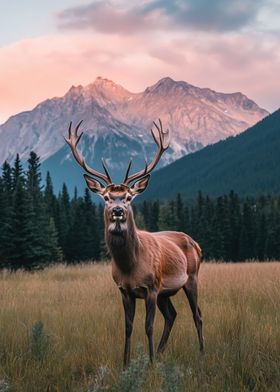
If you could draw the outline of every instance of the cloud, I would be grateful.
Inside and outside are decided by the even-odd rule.
[[[96,1],[89,4],[64,10],[58,14],[59,26],[62,29],[80,29],[78,30],[91,29],[104,33],[108,33],[129,34],[137,32],[144,32],[147,28],[149,31],[153,23],[153,18],[148,14],[140,16],[140,7],[131,8],[123,7],[117,7],[110,3],[102,1]]]
[[[180,26],[180,28],[188,30],[193,29],[204,31],[236,31],[247,25],[255,20],[261,5],[265,2],[262,0],[238,0],[233,1],[231,0],[180,0],[172,2],[168,0],[153,0],[145,7],[146,11],[153,11],[160,8],[164,13],[169,16],[170,22],[173,26]]]
[[[71,85],[85,85],[93,82],[98,75],[111,79],[134,92],[141,91],[158,81],[161,77],[169,76],[176,80],[184,80],[192,84],[225,92],[241,91],[269,110],[276,109],[279,104],[279,96],[280,84],[278,76],[280,65],[280,45],[278,40],[261,41],[259,35],[251,36],[238,34],[221,36],[202,32],[193,33],[187,32],[182,36],[169,37],[165,35],[153,36],[148,39],[144,36],[123,36],[85,32],[81,33],[55,34],[33,39],[28,39],[0,49],[1,72],[0,77],[0,122],[20,111],[31,109],[42,100],[56,96],[63,96]]]
[[[147,53],[147,42],[141,38],[119,37],[97,34],[95,36],[84,34],[57,34],[44,36],[32,39],[26,39],[5,47],[0,48],[0,62],[1,66],[0,81],[0,123],[17,112],[31,109],[42,100],[56,96],[62,96],[73,85],[86,85],[94,81],[98,75],[107,77],[135,91],[140,90],[148,84],[152,84],[158,77],[158,72],[165,74],[164,70],[165,66],[160,60],[156,60]],[[167,66],[166,73],[170,72]]]
[[[97,0],[88,4],[67,9],[58,14],[58,26],[62,29],[90,29],[106,33],[128,34],[136,33],[140,33],[144,34],[148,31],[165,30],[171,29],[177,31],[185,31],[194,30],[216,32],[220,32],[237,31],[253,23],[257,20],[258,14],[260,10],[265,4],[265,0],[210,0],[151,0],[139,2],[132,7],[128,2],[104,1]]]

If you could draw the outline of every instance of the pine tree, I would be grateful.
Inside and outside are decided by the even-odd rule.
[[[191,226],[190,215],[189,207],[187,203],[185,203],[184,208],[184,221],[183,232],[188,233],[186,234],[191,234],[192,230]]]
[[[70,216],[74,214],[73,210],[71,215],[70,208],[70,199],[67,187],[65,183],[64,183],[62,187],[62,192],[59,196],[58,201],[57,224],[58,231],[59,237],[59,243],[62,248],[64,254],[66,255],[67,251],[68,244],[67,240],[68,232],[71,226],[72,222],[72,216]]]
[[[139,212],[135,214],[135,222],[138,229],[143,229],[144,231],[145,227],[145,223],[143,215],[141,212]]]
[[[239,259],[245,261],[243,260],[251,259],[255,257],[255,229],[254,214],[253,210],[254,206],[252,206],[250,202],[247,198],[243,204],[242,219],[242,224],[240,242],[240,252]]]
[[[230,238],[229,249],[230,259],[233,261],[239,261],[240,235],[241,221],[240,204],[238,196],[238,195],[231,191],[229,195],[229,214],[230,234]]]
[[[10,200],[11,194],[12,196],[13,180],[12,175],[12,171],[11,167],[7,161],[5,161],[2,167],[2,175],[3,187],[4,191],[7,195],[7,196]]]
[[[67,239],[67,249],[64,251],[68,261],[79,261],[98,260],[100,256],[100,244],[99,221],[96,207],[93,203],[90,195],[90,191],[86,188],[84,198],[73,199],[74,204],[70,204],[73,211],[73,219],[71,227],[69,229]]]
[[[12,181],[11,186],[12,184],[12,190],[15,191],[17,184],[18,181],[22,181],[23,177],[23,170],[21,162],[19,156],[17,153],[13,168],[12,169]]]
[[[215,205],[212,230],[213,230],[212,246],[212,255],[215,259],[219,259],[224,258],[224,239],[222,227],[222,223],[221,219],[224,209],[223,203],[223,199],[222,197],[218,197],[215,204]]]
[[[39,157],[32,151],[28,161],[28,169],[25,175],[18,155],[12,168],[6,161],[3,165],[0,180],[0,266],[5,267],[9,266],[13,269],[22,268],[29,269],[40,268],[62,259],[62,247],[67,261],[81,261],[105,259],[109,258],[103,238],[104,234],[103,205],[96,206],[92,201],[90,191],[86,189],[83,197],[79,197],[76,190],[71,201],[65,183],[58,197],[54,194],[50,173],[47,173],[45,190],[42,189]],[[145,227],[148,231],[169,230],[179,230],[190,234],[202,246],[204,257],[236,261],[254,258],[265,259],[280,259],[280,196],[265,195],[255,198],[239,199],[238,195],[232,191],[227,195],[213,199],[199,192],[196,201],[184,201],[179,193],[175,199],[164,202],[154,201],[146,201],[134,207],[136,223],[140,229]]]
[[[96,206],[92,201],[91,195],[89,189],[86,187],[85,191],[83,203],[83,212],[86,218],[86,223],[88,238],[85,244],[85,256],[88,261],[89,259],[96,260],[100,260],[100,245],[101,237],[102,233],[100,231],[100,227],[104,225],[100,225],[100,219],[97,211]],[[103,223],[103,216],[102,221]]]
[[[279,259],[280,255],[280,212],[278,208],[277,210],[277,201],[275,204],[272,200],[268,214],[268,219],[269,225],[267,229],[267,237],[265,247],[265,253],[268,259]]]
[[[267,236],[268,238],[267,227],[267,222],[266,217],[264,213],[260,213],[257,217],[256,226],[256,255],[259,260],[263,260],[267,257],[266,252]]]
[[[46,183],[44,191],[44,202],[46,206],[46,210],[49,217],[55,218],[57,214],[57,202],[56,198],[54,194],[52,180],[49,172],[48,170],[46,177]]]
[[[208,258],[209,252],[209,248],[208,246],[209,242],[213,245],[215,241],[211,237],[212,231],[210,227],[211,223],[212,223],[210,218],[207,219],[207,215],[211,211],[206,208],[207,197],[203,196],[201,192],[199,192],[197,197],[196,204],[193,208],[192,215],[192,226],[194,231],[192,234],[196,240],[200,243],[200,245],[203,249],[204,256]],[[210,236],[208,235],[210,230]]]
[[[174,211],[172,211],[172,207],[170,203],[167,201],[160,206],[159,217],[158,226],[160,231],[169,230],[171,225],[171,223],[173,220],[173,215]]]
[[[158,226],[159,212],[160,207],[159,206],[159,202],[158,200],[154,202],[151,207],[151,216],[150,227],[150,231],[155,232],[159,231],[158,230]]]
[[[178,193],[176,199],[176,203],[175,208],[176,212],[177,228],[178,231],[184,231],[185,225],[185,213],[184,204],[181,196],[180,193]]]
[[[28,161],[28,170],[26,176],[26,187],[28,196],[27,201],[28,201],[27,205],[29,214],[29,227],[30,232],[28,242],[26,245],[26,262],[28,262],[31,268],[47,265],[51,260],[51,253],[50,249],[51,245],[48,241],[54,241],[49,236],[51,228],[50,227],[50,220],[47,211],[46,205],[44,202],[41,183],[40,163],[40,159],[35,152],[31,152]]]
[[[98,214],[95,205],[92,201],[90,191],[86,187],[84,196],[81,207],[81,213],[85,219],[83,245],[83,260],[98,260],[100,257],[100,229]]]
[[[13,236],[12,225],[12,178],[11,169],[10,165],[5,161],[2,168],[2,178],[0,178],[0,234],[0,261],[2,266],[7,266],[7,262],[9,259],[11,253]]]
[[[99,234],[101,241],[104,239],[104,208],[102,204],[100,202],[97,209],[97,214],[99,225]]]
[[[81,206],[82,201],[73,199],[71,203],[71,207],[72,215],[71,224],[69,227],[65,240],[65,244],[64,252],[67,262],[78,262],[84,260],[84,245],[85,237],[87,234],[85,231],[85,217],[82,212],[82,204]]]
[[[48,240],[46,244],[47,250],[47,254],[48,258],[47,262],[58,262],[62,261],[63,257],[63,253],[61,247],[59,246],[58,239],[58,235],[54,220],[51,216],[49,219],[49,223],[47,227],[47,234]]]
[[[32,200],[32,204],[34,207],[36,213],[37,213],[42,201],[42,195],[41,191],[42,189],[41,182],[40,163],[40,159],[35,152],[31,151],[28,161],[27,182],[26,181],[27,190],[30,195]]]
[[[26,191],[24,187],[24,179],[20,174],[14,183],[15,187],[13,197],[12,227],[13,236],[11,244],[11,251],[8,258],[9,263],[12,269],[16,269],[22,267],[27,269],[29,268],[28,257],[29,240],[32,238],[32,230],[30,224],[31,219],[29,210],[28,205],[28,196]]]
[[[144,201],[142,204],[141,212],[144,220],[144,225],[147,230],[150,230],[150,210],[149,205],[147,201]]]
[[[216,244],[216,235],[214,227],[215,221],[215,216],[216,210],[213,202],[207,195],[204,201],[203,212],[201,217],[200,226],[200,232],[201,237],[196,237],[197,241],[200,243],[203,250],[203,254],[206,259],[212,258],[217,253],[215,248]]]

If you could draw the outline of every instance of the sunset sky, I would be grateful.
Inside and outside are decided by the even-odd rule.
[[[0,21],[1,25],[0,44],[0,123],[4,122],[8,117],[21,111],[31,109],[42,100],[56,96],[62,96],[73,85],[85,85],[93,82],[98,75],[108,78],[134,92],[140,91],[164,77],[169,76],[176,80],[183,80],[200,87],[209,87],[217,91],[228,92],[241,91],[270,112],[280,107],[280,0],[142,0],[133,2],[125,0],[98,1],[80,0],[24,0],[0,1]]]

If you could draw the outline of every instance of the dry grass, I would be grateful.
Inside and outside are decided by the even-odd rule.
[[[110,266],[101,264],[73,267],[58,266],[34,273],[19,272],[12,274],[3,271],[0,277],[0,381],[0,391],[39,392],[82,392],[93,391],[94,379],[101,366],[108,368],[106,383],[113,384],[122,370],[123,337],[124,333],[123,312],[120,295],[111,278]],[[182,291],[173,300],[178,314],[168,347],[161,361],[172,362],[181,375],[181,391],[280,391],[280,263],[250,263],[244,264],[203,264],[200,273],[200,305],[203,312],[206,353],[204,357],[199,356],[197,338],[187,300]],[[42,320],[46,332],[49,337],[43,358],[38,358],[32,350],[30,331],[36,320]],[[137,343],[142,343],[147,351],[144,329],[144,310],[143,301],[138,301],[133,338],[133,356],[135,357]],[[159,391],[162,386],[162,378],[159,374],[158,363],[148,369],[144,391]],[[155,338],[158,343],[163,324],[162,316],[157,313]],[[5,389],[5,382],[11,385],[10,389]]]

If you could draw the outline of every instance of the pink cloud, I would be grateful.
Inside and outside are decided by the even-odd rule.
[[[165,76],[170,76],[176,80],[184,80],[192,84],[227,92],[241,91],[268,110],[275,110],[279,105],[280,82],[278,77],[280,66],[280,48],[277,41],[271,40],[261,44],[257,36],[246,36],[239,34],[226,35],[199,33],[185,33],[183,37],[178,34],[167,34],[144,36],[121,36],[113,34],[83,33],[54,34],[33,39],[26,39],[0,49],[0,62],[1,66],[0,81],[0,123],[20,111],[31,109],[42,100],[56,96],[62,96],[73,85],[90,83],[99,75],[112,79],[132,91],[140,91]]]
[[[235,0],[235,2],[216,0],[209,1],[205,0],[172,1],[168,0],[151,0],[139,1],[135,4],[127,1],[113,1],[92,0],[88,3],[65,9],[58,14],[58,23],[60,28],[65,29],[89,29],[106,33],[114,33],[123,34],[145,32],[146,30],[161,31],[168,29],[184,31],[194,30],[223,32],[226,31],[237,31],[250,24],[254,23],[260,11],[265,4],[265,0],[247,0],[245,5],[244,0]]]

